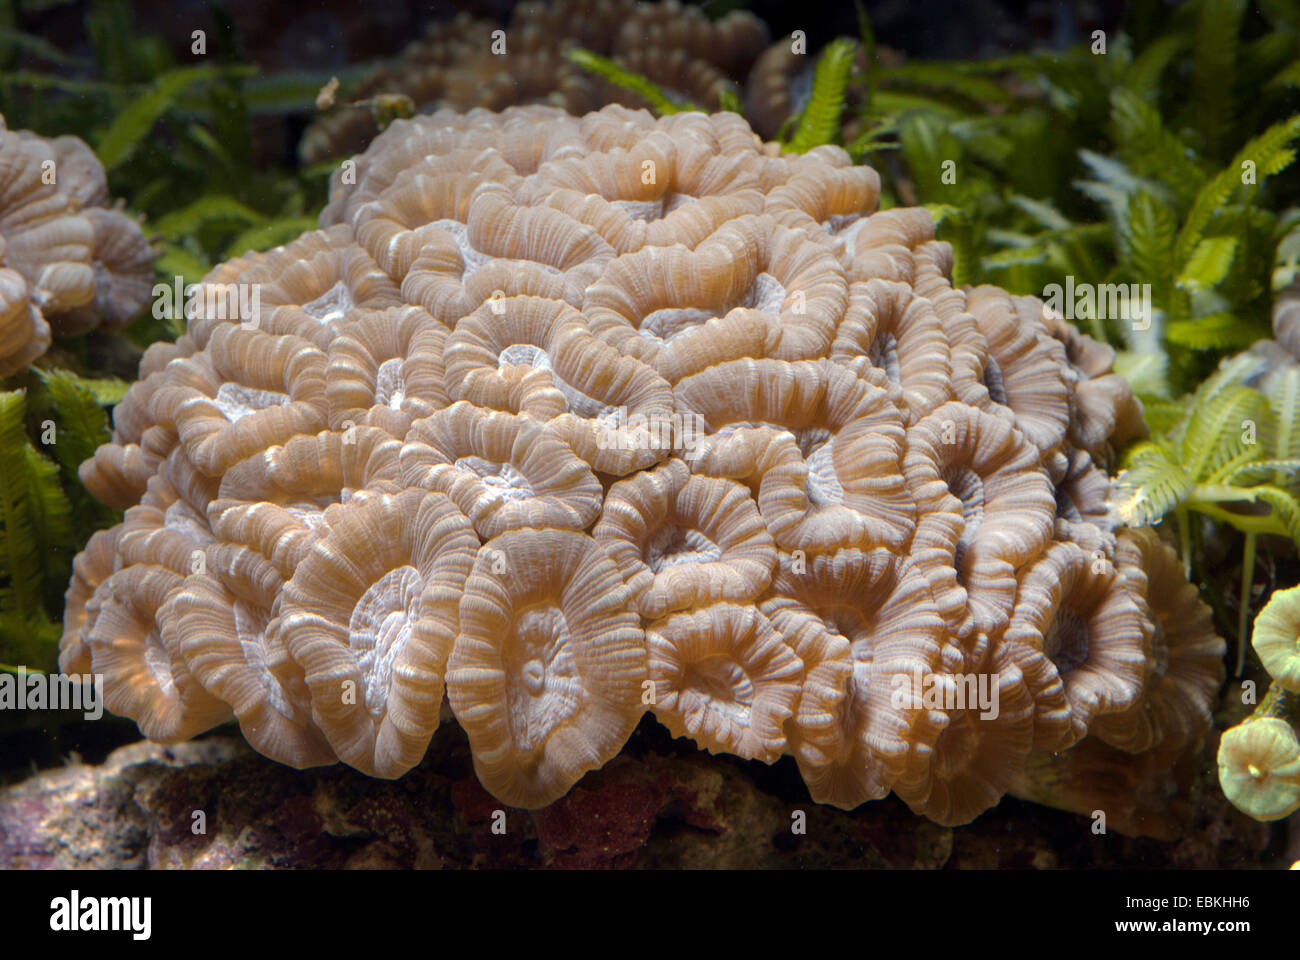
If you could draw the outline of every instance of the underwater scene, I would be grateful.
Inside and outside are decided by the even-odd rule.
[[[1285,870],[1300,861],[1300,0],[997,0],[791,4],[773,0],[348,3],[343,0],[0,0],[0,870],[779,868]],[[54,930],[108,930],[75,890],[38,919]]]

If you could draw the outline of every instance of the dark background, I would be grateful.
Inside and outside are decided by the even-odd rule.
[[[516,4],[507,0],[401,0],[389,2],[346,0],[226,0],[220,4],[200,0],[134,0],[137,23],[164,34],[178,54],[188,50],[191,30],[202,29],[220,34],[230,23],[246,57],[268,69],[325,70],[395,54],[408,42],[419,37],[430,24],[450,19],[460,12],[505,21]],[[915,56],[957,58],[981,57],[1034,46],[1065,47],[1086,37],[1093,28],[1114,29],[1130,4],[1125,0],[1081,0],[1075,3],[1046,0],[865,0],[879,41]],[[813,50],[835,36],[858,32],[853,0],[825,0],[810,3],[785,0],[718,0],[700,5],[717,15],[734,8],[748,9],[768,24],[774,37],[802,28]],[[70,53],[90,54],[83,27],[88,0],[75,1],[19,13],[21,29],[44,37]],[[1171,6],[1158,0],[1145,6]]]

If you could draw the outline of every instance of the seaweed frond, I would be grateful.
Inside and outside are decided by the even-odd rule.
[[[0,392],[0,611],[9,612],[24,622],[34,617],[41,606],[41,575],[42,564],[31,509],[31,474],[27,451],[29,447],[24,422],[26,413],[25,390]]]
[[[56,414],[56,439],[51,445],[60,464],[74,476],[80,464],[91,457],[98,446],[110,440],[107,415],[91,388],[70,371],[55,369],[38,369],[37,373],[51,396]]]
[[[1206,151],[1214,157],[1230,135],[1235,104],[1234,90],[1236,81],[1241,27],[1246,5],[1245,0],[1202,0],[1199,7],[1193,42],[1192,71],[1192,97],[1188,102],[1187,113],[1204,137]]]
[[[1245,144],[1228,165],[1199,190],[1178,237],[1176,250],[1179,261],[1184,263],[1204,236],[1214,214],[1224,206],[1233,192],[1247,183],[1257,184],[1287,168],[1295,158],[1295,151],[1288,145],[1300,135],[1300,113],[1273,125]],[[1245,173],[1253,174],[1248,181]]]
[[[840,127],[840,119],[847,97],[847,89],[858,45],[853,39],[839,38],[827,45],[820,56],[815,69],[811,95],[801,114],[786,148],[794,152],[803,153],[822,145],[834,142]]]
[[[600,76],[619,87],[632,91],[642,96],[656,114],[663,115],[681,112],[702,111],[701,107],[689,102],[676,102],[646,76],[623,68],[613,61],[580,47],[572,47],[564,52],[568,59],[583,69]]]
[[[120,396],[122,384],[111,380],[85,380],[67,370],[34,368],[24,389],[0,392],[0,660],[39,667],[53,662],[60,632],[58,617],[74,554],[95,531],[119,521],[120,514],[95,500],[79,482],[77,467],[110,437],[105,406]]]
[[[162,115],[176,103],[182,94],[191,86],[231,76],[251,76],[257,72],[255,67],[198,66],[176,68],[158,76],[149,87],[116,115],[112,123],[96,144],[96,153],[107,171],[112,171],[131,156],[137,146],[149,133]]]

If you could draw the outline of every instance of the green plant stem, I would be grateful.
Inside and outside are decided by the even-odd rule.
[[[1226,608],[1222,591],[1204,586],[1211,583],[1211,574],[1205,567],[1202,537],[1202,529],[1199,525],[1192,530],[1193,541],[1192,546],[1193,570],[1195,581],[1200,587],[1200,592],[1204,601],[1210,606],[1218,629],[1226,635],[1228,628],[1232,623],[1232,618]]]
[[[1274,534],[1290,537],[1287,530],[1273,515],[1263,516],[1238,514],[1221,508],[1199,498],[1188,501],[1185,505],[1178,508],[1180,517],[1180,535],[1183,521],[1181,517],[1184,510],[1188,508],[1227,523],[1241,532],[1251,534]]]
[[[655,112],[661,116],[679,112],[701,111],[701,107],[689,102],[675,103],[656,85],[645,76],[622,68],[612,61],[582,48],[574,47],[565,52],[565,57],[583,69],[601,76],[618,86],[631,90],[641,95]]]
[[[1281,719],[1293,723],[1300,719],[1300,698],[1289,694],[1275,680],[1270,685],[1265,697],[1260,702],[1247,721],[1268,718]]]
[[[1250,620],[1249,616],[1251,593],[1256,556],[1256,533],[1248,532],[1245,537],[1242,565],[1242,576],[1238,625],[1238,644],[1236,668],[1236,677],[1241,677],[1244,672],[1246,650],[1249,640]]]
[[[1182,504],[1177,507],[1175,512],[1183,566],[1184,575],[1190,578],[1191,570],[1191,549],[1190,522],[1187,504]]]

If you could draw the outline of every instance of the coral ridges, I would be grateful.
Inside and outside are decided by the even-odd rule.
[[[0,116],[0,255],[0,376],[6,376],[30,364],[48,349],[52,335],[74,335],[98,327],[116,331],[132,320],[146,304],[153,286],[153,255],[138,223],[121,211],[107,207],[108,190],[103,167],[85,142],[71,135],[48,139],[26,131],[9,131]]]
[[[574,45],[610,59],[622,69],[645,76],[674,100],[692,102],[712,111],[722,108],[722,94],[742,81],[769,39],[766,25],[749,11],[734,10],[711,22],[697,7],[673,1],[640,4],[634,0],[563,0],[518,3],[505,23],[463,14],[430,27],[426,36],[407,45],[394,65],[380,66],[346,91],[345,103],[364,103],[375,96],[405,95],[420,113],[442,108],[467,111],[474,107],[498,111],[510,105],[547,104],[579,116],[612,102],[635,108],[647,106],[639,95],[583,70],[564,55]],[[307,129],[299,151],[306,162],[316,162],[362,150],[379,131],[371,110],[347,106],[321,117]]]
[[[369,774],[396,777],[419,760],[437,724],[444,688],[486,789],[513,806],[542,807],[616,754],[645,710],[705,749],[769,761],[792,753],[815,800],[850,808],[894,791],[916,811],[943,823],[967,822],[1020,782],[1032,756],[1097,739],[1129,753],[1192,744],[1206,730],[1223,648],[1168,549],[1152,535],[1112,528],[1104,508],[1107,457],[1142,418],[1103,349],[1025,298],[950,286],[951,254],[923,210],[876,210],[880,180],[835,146],[784,156],[733,114],[677,114],[659,119],[615,105],[578,119],[553,106],[435,114],[392,124],[357,161],[355,183],[336,176],[320,228],[279,249],[222,264],[204,282],[215,293],[260,284],[260,317],[206,310],[178,343],[153,346],[115,418],[115,439],[82,467],[86,484],[127,516],[86,548],[69,592],[62,666],[107,673],[108,703],[158,740],[183,739],[233,716],[259,752],[299,767],[340,759]]]

